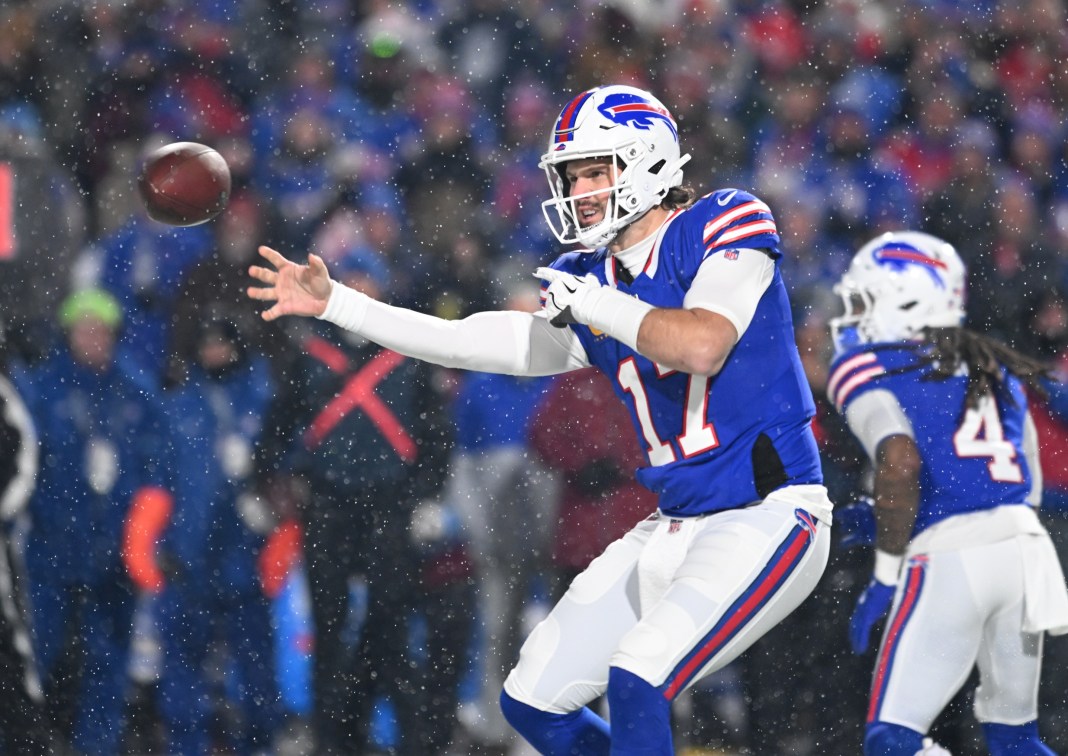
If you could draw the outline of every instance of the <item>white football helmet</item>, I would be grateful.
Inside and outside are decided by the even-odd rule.
[[[553,197],[542,204],[543,212],[552,231],[562,244],[580,243],[591,250],[607,244],[626,226],[660,203],[670,188],[681,185],[683,178],[681,167],[691,159],[689,155],[681,156],[676,122],[664,105],[647,91],[624,85],[610,85],[588,90],[574,98],[564,107],[555,123],[547,151],[538,165],[545,170]],[[602,192],[591,192],[568,197],[569,188],[563,170],[570,161],[591,158],[609,158],[617,169],[617,177],[604,220],[584,229],[578,222],[575,201]]]
[[[917,338],[925,327],[956,327],[962,325],[965,315],[965,266],[953,246],[929,234],[913,231],[886,233],[867,243],[857,252],[842,279],[835,287],[845,306],[845,314],[830,321],[833,338],[839,352],[862,343],[891,342]]]

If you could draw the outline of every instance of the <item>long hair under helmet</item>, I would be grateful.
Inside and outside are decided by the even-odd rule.
[[[590,89],[575,97],[564,107],[555,123],[547,150],[538,164],[545,171],[553,197],[542,203],[543,212],[553,233],[562,244],[579,243],[590,249],[605,246],[624,228],[661,202],[670,188],[682,185],[682,167],[691,157],[680,153],[677,125],[667,108],[647,91],[624,85],[612,85]],[[608,158],[616,169],[616,183],[610,189],[569,196],[569,187],[564,173],[567,162],[592,158]],[[584,229],[578,221],[575,201],[610,191],[604,219]]]

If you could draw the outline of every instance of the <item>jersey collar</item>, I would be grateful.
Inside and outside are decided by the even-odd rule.
[[[610,285],[614,287],[619,283],[619,268],[625,268],[633,280],[643,273],[649,277],[655,275],[658,263],[660,244],[668,226],[683,210],[679,209],[674,211],[654,233],[631,246],[613,254],[608,255],[605,268],[606,278]]]

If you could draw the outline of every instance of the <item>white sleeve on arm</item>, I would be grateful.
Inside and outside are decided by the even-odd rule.
[[[762,250],[743,248],[738,250],[738,259],[727,259],[722,252],[709,256],[702,263],[684,299],[683,307],[687,309],[699,308],[720,314],[730,320],[741,338],[753,318],[756,308],[774,276],[774,260]]]
[[[1023,446],[1024,456],[1032,476],[1032,485],[1026,502],[1037,509],[1041,504],[1044,479],[1039,453],[1039,439],[1037,429],[1030,410],[1025,416],[1023,439]]]
[[[410,357],[453,368],[517,375],[549,375],[577,369],[589,365],[583,346],[570,328],[554,328],[541,313],[502,311],[477,313],[461,320],[448,320],[379,302],[334,281],[331,295],[321,319],[358,333],[380,345]]]
[[[874,389],[863,394],[852,401],[847,408],[845,416],[850,429],[864,448],[870,459],[874,461],[879,442],[892,435],[904,435],[914,439],[915,435],[911,423],[893,393],[884,389]]]

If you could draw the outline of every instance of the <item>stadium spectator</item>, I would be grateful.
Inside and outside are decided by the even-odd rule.
[[[537,19],[525,18],[508,0],[473,0],[458,6],[441,25],[437,35],[437,42],[452,72],[467,83],[473,95],[489,113],[501,113],[507,109],[506,93],[512,83],[535,75],[547,84],[554,84],[560,80],[560,62],[544,60],[545,41]]]
[[[1006,173],[998,183],[993,215],[993,231],[990,248],[970,248],[970,244],[961,248],[967,269],[968,282],[972,290],[998,292],[997,296],[974,297],[968,311],[969,325],[992,335],[1016,347],[1025,348],[1028,340],[1026,324],[1032,319],[1037,296],[1054,281],[1048,278],[1050,272],[1057,269],[1056,254],[1050,240],[1040,232],[1042,220],[1041,209],[1027,183]]]
[[[545,602],[557,481],[532,451],[529,436],[536,410],[551,381],[545,377],[525,377],[472,372],[459,375],[459,389],[449,411],[456,424],[456,447],[450,462],[448,497],[461,517],[470,541],[474,560],[479,642],[473,653],[480,672],[475,702],[467,710],[466,723],[473,740],[483,746],[501,747],[514,740],[497,703],[503,680],[518,658],[518,651],[529,629],[528,609],[538,599]],[[538,308],[538,284],[532,278],[508,287],[504,307],[531,312]]]
[[[546,395],[537,406],[530,428],[532,448],[548,468],[559,475],[560,484],[553,512],[551,561],[553,582],[550,590],[554,601],[559,599],[578,575],[611,543],[656,510],[656,497],[636,482],[632,472],[641,465],[641,449],[627,437],[629,419],[624,406],[613,394],[607,380],[596,370],[584,370],[555,377]]]
[[[192,265],[208,257],[212,250],[212,236],[207,226],[172,228],[150,219],[144,209],[135,205],[120,227],[92,244],[83,254],[82,262],[93,269],[90,279],[92,284],[108,292],[118,300],[124,312],[123,327],[120,333],[120,345],[127,356],[137,364],[147,380],[154,385],[162,386],[168,369],[172,316],[181,281]]]
[[[46,139],[41,115],[37,107],[24,100],[5,102],[0,96],[0,209],[0,302],[0,319],[6,320],[8,328],[8,348],[12,356],[31,361],[42,357],[49,349],[55,310],[72,288],[72,268],[85,238],[86,208],[69,170],[62,166]],[[50,213],[39,212],[44,207],[50,208]]]
[[[997,175],[990,168],[998,153],[999,142],[997,133],[990,125],[976,119],[969,119],[961,124],[953,141],[951,166],[945,184],[923,202],[922,211],[926,227],[931,233],[961,249],[989,250],[993,248],[994,230],[994,209],[998,199]]]
[[[198,347],[205,319],[218,319],[233,324],[237,329],[246,348],[254,354],[269,356],[273,370],[278,371],[289,360],[294,346],[283,331],[255,317],[242,302],[241,276],[255,257],[255,239],[273,226],[270,205],[254,191],[242,191],[232,198],[225,213],[211,227],[214,248],[212,254],[201,259],[184,272],[178,285],[172,313],[166,378],[169,384],[182,383],[187,371],[198,359]]]
[[[410,520],[418,504],[439,494],[445,478],[450,432],[444,421],[445,403],[428,367],[331,326],[309,334],[302,353],[284,374],[265,423],[269,435],[264,440],[259,462],[261,479],[294,475],[305,480],[308,490],[299,512],[314,631],[312,730],[317,754],[366,753],[372,748],[372,706],[387,698],[397,719],[397,753],[416,755],[438,751],[442,730],[447,738],[455,721],[455,698],[425,688],[426,667],[415,658],[413,617],[440,593],[427,596],[421,570],[421,545],[409,534]],[[389,271],[382,257],[369,249],[354,249],[338,260],[339,276],[361,289],[381,295],[389,291]],[[427,658],[426,665],[461,666],[455,657]],[[353,581],[362,582],[363,608],[351,598]],[[437,616],[452,620],[444,611]]]
[[[541,206],[545,173],[537,167],[537,159],[544,147],[538,128],[551,115],[550,90],[542,81],[528,77],[522,77],[512,81],[506,93],[500,146],[516,155],[516,161],[506,161],[493,167],[491,196],[496,212],[492,221],[491,231],[512,251],[512,257],[533,261],[538,257],[539,251],[552,243],[552,237],[542,220]]]
[[[159,565],[164,584],[154,577],[138,585],[145,592],[158,594],[153,606],[162,653],[158,705],[165,727],[168,752],[179,754],[211,754],[218,746],[239,754],[251,754],[270,748],[280,719],[279,694],[274,668],[274,642],[267,594],[273,591],[261,578],[259,566],[267,541],[279,524],[253,487],[254,452],[274,386],[269,363],[249,345],[235,324],[204,306],[198,332],[183,354],[187,368],[179,384],[165,391],[166,410],[171,418],[171,447],[175,468],[172,505],[165,514],[144,509],[137,514],[158,521],[143,526],[156,534],[154,552],[143,557]],[[221,733],[214,732],[212,721],[226,723]],[[214,656],[229,660],[224,667]],[[131,519],[130,528],[142,526]]]
[[[76,291],[64,300],[57,315],[64,339],[46,359],[18,373],[18,384],[37,428],[41,447],[41,468],[29,509],[32,526],[28,540],[27,557],[35,647],[56,724],[81,753],[116,753],[122,740],[127,677],[126,671],[135,602],[134,586],[123,562],[124,531],[131,511],[169,498],[170,473],[164,448],[170,431],[158,394],[116,350],[124,314],[117,299],[100,289]]]

